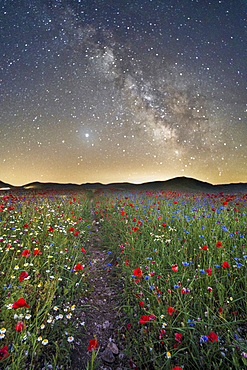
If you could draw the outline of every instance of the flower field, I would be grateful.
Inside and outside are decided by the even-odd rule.
[[[123,292],[123,302],[129,314],[129,321],[124,332],[120,334],[128,344],[129,364],[131,368],[162,369],[208,369],[222,368],[243,369],[247,364],[247,338],[246,334],[247,324],[246,320],[247,306],[247,278],[246,269],[247,257],[246,234],[246,203],[247,199],[246,195],[202,194],[180,194],[172,192],[140,192],[127,194],[119,193],[112,194],[104,193],[95,200],[96,211],[101,224],[106,244],[108,239],[113,252],[116,247],[122,270]],[[117,246],[116,240],[120,241]]]
[[[13,369],[22,368],[26,363],[30,369],[41,368],[50,364],[67,364],[75,334],[80,323],[75,318],[75,314],[78,309],[74,304],[80,295],[85,283],[87,267],[84,268],[85,243],[90,232],[92,222],[89,207],[89,198],[86,192],[81,192],[79,198],[74,193],[52,192],[29,191],[1,193],[0,216],[0,257],[1,290],[0,311],[0,365]]]
[[[77,299],[85,293],[89,271],[87,256],[87,240],[91,237],[93,216],[90,211],[90,200],[92,196],[94,211],[99,224],[101,241],[116,258],[116,265],[112,271],[114,280],[123,286],[119,310],[124,310],[122,329],[117,335],[125,347],[124,353],[130,368],[139,369],[177,369],[222,368],[243,369],[247,364],[247,324],[246,320],[247,304],[247,276],[246,272],[247,254],[246,234],[247,194],[228,194],[180,193],[160,191],[128,191],[105,190],[93,194],[88,191],[16,191],[0,193],[0,272],[1,276],[0,319],[0,365],[10,369],[25,368],[26,363],[30,369],[52,364],[54,368],[68,363],[78,329],[84,326],[77,318],[77,312],[85,308],[76,306]]]

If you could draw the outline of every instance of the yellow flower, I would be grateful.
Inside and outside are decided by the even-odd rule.
[[[169,360],[171,357],[171,353],[169,352],[167,352],[166,355]]]

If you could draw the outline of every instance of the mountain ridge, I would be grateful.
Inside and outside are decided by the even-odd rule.
[[[177,177],[166,180],[162,180],[147,182],[136,184],[128,182],[115,182],[107,184],[103,184],[99,182],[91,183],[78,184],[68,183],[60,184],[62,183],[54,183],[50,182],[44,183],[36,181],[20,186],[16,186],[5,183],[0,180],[0,188],[10,188],[11,190],[18,189],[35,189],[60,188],[91,189],[108,188],[131,189],[131,188],[138,189],[158,190],[159,189],[168,190],[191,191],[214,192],[212,191],[221,192],[247,192],[247,183],[238,183],[220,184],[214,185],[210,183],[192,178],[181,176],[182,177]]]

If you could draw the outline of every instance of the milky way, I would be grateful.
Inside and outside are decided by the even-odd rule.
[[[47,0],[4,0],[2,4],[0,18],[0,132],[1,136],[0,155],[0,180],[17,185],[34,181],[72,183],[129,181],[134,182],[162,180],[178,176],[187,176],[214,183],[247,182],[246,65],[246,1],[152,0],[115,1],[111,0],[79,1]]]

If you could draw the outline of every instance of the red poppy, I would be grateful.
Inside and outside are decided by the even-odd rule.
[[[221,242],[217,242],[216,246],[219,248],[220,247],[222,247],[222,243]]]
[[[16,325],[16,330],[17,332],[21,332],[24,328],[23,321],[18,321]]]
[[[172,264],[171,267],[173,271],[178,271],[178,265],[176,264]]]
[[[84,253],[85,253],[85,249],[83,248],[81,248],[81,252]]]
[[[219,307],[219,313],[220,315],[223,311],[222,307]]]
[[[180,344],[182,340],[182,334],[180,333],[175,333],[175,340],[179,342]]]
[[[72,228],[71,228],[68,230],[73,232],[75,230],[73,226]]]
[[[207,250],[208,249],[206,245],[203,245],[202,249],[205,250]]]
[[[20,283],[22,281],[29,276],[27,272],[26,271],[22,271],[19,277],[19,278]]]
[[[160,339],[164,336],[166,331],[164,329],[160,329],[160,333],[159,338]]]
[[[147,315],[142,315],[142,319],[141,317],[139,320],[141,324],[145,324],[145,322],[149,321],[149,316]]]
[[[133,363],[132,359],[130,359],[129,362],[130,367],[135,370],[138,370],[137,366]]]
[[[27,257],[31,255],[31,254],[30,250],[26,249],[22,252],[22,256]]]
[[[0,360],[5,359],[9,356],[8,349],[7,345],[5,345],[0,351]]]
[[[216,341],[218,341],[218,337],[217,336],[214,332],[211,332],[207,335],[205,336],[207,336],[209,341],[211,342]]]
[[[171,370],[183,370],[181,367],[177,366],[176,366]]]
[[[151,314],[150,316],[149,314],[149,320],[154,321],[155,319],[155,315]]]
[[[142,276],[142,272],[140,268],[138,268],[134,270],[134,275],[140,277]]]
[[[34,253],[33,256],[36,256],[43,253],[39,250],[37,248],[35,251],[34,249]]]
[[[23,307],[29,308],[29,305],[26,303],[24,298],[22,298],[18,299],[15,303],[14,301],[14,304],[11,306],[15,309]]]
[[[136,283],[140,283],[140,280],[138,279],[137,278]]]
[[[73,235],[77,237],[79,236],[79,232],[77,232]]]
[[[175,309],[173,307],[169,306],[168,309],[169,316],[170,315],[172,315],[174,313]]]
[[[139,303],[142,308],[144,306],[144,302],[142,301],[139,302]]]
[[[210,268],[206,269],[207,275],[212,275],[212,270],[213,269]]]
[[[229,263],[226,261],[224,261],[222,265],[222,266],[225,270],[227,267],[230,267]]]
[[[48,231],[52,232],[53,230],[53,228],[51,227],[49,227]]]
[[[91,339],[89,342],[88,351],[90,351],[90,353],[93,349],[97,349],[99,345],[97,340],[95,339]]]
[[[84,267],[80,264],[76,264],[78,265],[75,265],[74,269],[75,271],[79,270],[83,270]]]

